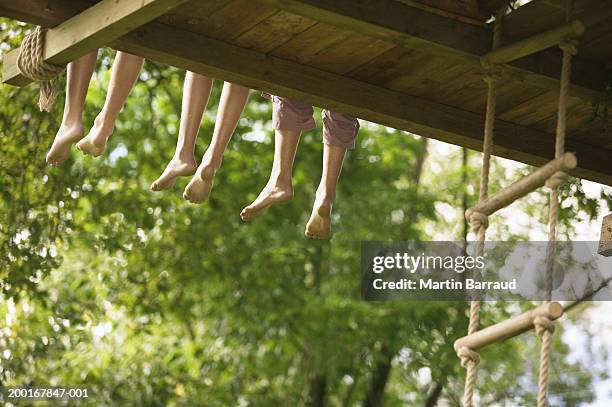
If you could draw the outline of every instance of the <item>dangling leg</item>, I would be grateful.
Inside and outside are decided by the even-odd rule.
[[[117,52],[114,63],[106,99],[102,110],[95,119],[94,125],[87,136],[77,143],[77,148],[84,153],[97,157],[101,155],[104,151],[106,146],[107,140],[113,131],[116,119],[124,104],[138,77],[144,61],[144,59],[140,57],[122,52]]]
[[[201,203],[207,200],[213,185],[214,176],[222,161],[223,154],[241,116],[247,101],[249,94],[249,89],[242,86],[225,82],[223,88],[220,100],[215,126],[211,143],[203,156],[202,161],[195,174],[184,190],[183,198],[193,203]]]
[[[243,221],[248,221],[253,219],[262,215],[266,209],[272,205],[288,202],[293,198],[292,175],[293,164],[301,133],[300,131],[290,130],[275,130],[275,149],[272,170],[268,182],[255,200],[249,205],[242,210],[240,216]]]
[[[359,127],[357,120],[351,116],[323,110],[324,138],[323,170],[319,186],[318,186],[312,212],[305,231],[305,236],[314,239],[328,239],[331,235],[331,216],[332,206],[335,199],[338,180],[341,172],[346,150],[354,147],[354,143]]]
[[[311,215],[306,227],[305,235],[310,238],[319,239],[329,239],[331,232],[331,213],[333,201],[335,200],[336,188],[346,150],[345,148],[329,145],[324,145],[323,171],[320,183],[317,189],[316,196]]]
[[[300,137],[302,131],[314,129],[316,125],[312,116],[312,106],[301,102],[290,100],[276,96],[271,96],[273,104],[273,124],[275,128],[275,147],[273,164],[269,179],[266,185],[255,200],[249,205],[243,209],[240,215],[243,221],[249,221],[263,214],[266,209],[272,205],[287,202],[293,198],[292,175],[293,164]]]
[[[67,160],[70,154],[70,149],[72,144],[80,140],[83,136],[83,132],[82,115],[84,107],[85,99],[90,81],[95,67],[97,51],[94,51],[79,58],[68,64],[65,106],[62,122],[58,132],[46,157],[46,160],[49,165],[58,165]]]
[[[197,163],[195,159],[195,145],[203,114],[208,102],[212,86],[212,80],[204,76],[190,72],[187,72],[184,80],[180,127],[176,150],[173,157],[160,177],[151,184],[151,191],[159,191],[170,188],[175,184],[176,180],[179,176],[190,176],[194,174],[197,167]]]

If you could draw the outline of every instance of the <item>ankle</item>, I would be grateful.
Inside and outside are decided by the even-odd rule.
[[[95,127],[103,131],[112,131],[114,127],[115,119],[110,117],[103,111],[97,115],[94,121],[94,127]]]
[[[83,127],[82,120],[79,118],[64,117],[60,126],[69,129],[76,129],[74,128],[82,129]]]
[[[217,167],[210,165],[206,163],[202,163],[198,168],[198,173],[202,179],[211,179],[215,176],[217,169]]]
[[[271,174],[268,184],[275,187],[279,189],[288,190],[292,190],[292,178],[291,176],[287,177],[280,174]]]
[[[180,151],[176,153],[172,159],[172,161],[176,161],[184,163],[191,165],[197,166],[197,161],[196,161],[194,152],[186,152]]]
[[[331,191],[319,190],[317,190],[315,200],[315,205],[318,206],[331,206],[333,203],[335,199],[335,192]]]
[[[222,159],[215,159],[208,157],[205,154],[200,165],[201,167],[206,168],[215,172],[220,168],[222,161]]]

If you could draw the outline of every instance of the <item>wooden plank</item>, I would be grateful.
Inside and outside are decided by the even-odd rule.
[[[458,86],[456,79],[466,72],[470,70],[470,66],[462,64],[456,64],[451,61],[437,56],[433,57],[425,53],[420,53],[412,62],[411,66],[406,68],[403,73],[391,79],[383,85],[387,88],[415,95],[421,96],[438,101],[443,100],[438,96],[442,93],[446,93],[447,89]],[[444,80],[450,76],[451,80]]]
[[[557,109],[558,92],[550,91],[538,95],[506,111],[500,111],[498,117],[504,120],[520,123],[527,126],[549,117],[555,113]]]
[[[190,1],[159,17],[158,21],[170,25],[181,25],[188,29],[191,27],[193,28],[205,23],[210,16],[214,14],[229,3],[231,0],[208,0],[204,1]]]
[[[575,97],[569,97],[567,101],[567,109],[566,130],[568,134],[565,139],[579,139],[575,137],[575,133],[582,128],[583,125],[588,124],[591,119],[592,110],[592,106]],[[529,127],[536,128],[548,132],[555,132],[558,118],[558,112],[556,108],[555,111],[547,117],[532,123]],[[580,139],[581,141],[586,142],[586,140]]]
[[[354,33],[344,40],[338,42],[319,53],[307,64],[309,65],[324,70],[335,73],[344,74],[374,59],[395,46],[391,43]]]
[[[83,55],[96,49],[169,11],[187,0],[143,0],[136,2],[132,0],[104,0],[47,32],[44,50],[44,57],[47,62],[57,65],[64,65]],[[22,85],[31,82],[15,68],[19,49],[10,51],[6,56],[3,65],[3,82],[15,85]]]
[[[272,55],[298,62],[303,64],[307,63],[320,54],[349,37],[352,33],[349,31],[343,30],[331,25],[323,23],[317,23],[317,24],[294,37],[271,51]]]
[[[282,11],[280,11],[257,25],[237,38],[235,42],[239,46],[252,49],[263,52],[268,52],[287,42],[298,35],[316,24],[316,21],[300,16]]]
[[[27,22],[45,27],[52,27],[84,10],[94,4],[98,0],[21,0],[17,1],[13,0],[0,0],[0,16],[4,16],[17,20]]]
[[[481,147],[484,121],[482,115],[425,100],[303,65],[194,34],[178,28],[150,23],[117,40],[113,45],[118,49],[171,65],[257,89],[297,99],[334,110],[349,113],[361,118],[443,141],[476,149]],[[539,166],[553,157],[554,136],[504,121],[496,120],[497,142],[494,151],[496,155]],[[609,158],[611,151],[582,144],[577,141],[567,142],[567,150],[575,152],[578,158],[587,157],[573,173],[577,176],[612,185],[612,162]]]
[[[517,86],[516,82],[508,81],[500,81],[497,90],[497,107],[498,117],[504,120],[500,115],[516,106],[520,105],[533,98],[548,92],[547,90],[533,86]],[[486,103],[486,94],[474,99],[471,103],[479,103],[482,107],[479,111],[484,112]],[[472,105],[469,101],[466,106],[470,106]]]
[[[201,23],[191,25],[185,28],[192,32],[204,35],[208,37],[225,41],[229,41],[233,40],[252,29],[263,21],[269,18],[278,12],[278,10],[270,6],[254,3],[250,0],[234,0],[209,15],[196,15]]]
[[[254,0],[259,2],[319,21],[408,48],[417,49],[476,66],[480,66],[480,56],[489,51],[492,37],[490,28],[480,27],[447,18],[392,0],[380,0],[373,2],[366,0]],[[558,73],[560,68],[561,54],[557,49],[549,49],[504,66],[504,75],[513,80],[531,84],[548,89],[559,89]],[[574,70],[583,73],[575,78],[570,88],[570,94],[589,100],[604,99],[605,66],[576,57],[573,61]]]
[[[349,77],[373,84],[380,85],[387,83],[393,79],[409,73],[411,69],[415,67],[415,62],[418,51],[408,49],[397,46],[380,55],[376,58],[362,65],[357,67],[348,73]]]

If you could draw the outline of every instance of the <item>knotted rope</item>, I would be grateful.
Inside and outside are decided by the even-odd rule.
[[[63,67],[51,64],[44,60],[44,47],[45,31],[42,27],[38,26],[33,32],[25,36],[22,42],[17,60],[17,64],[22,74],[30,79],[41,82],[40,86],[39,107],[41,111],[50,111],[58,93],[58,82],[56,78],[64,69]]]
[[[470,363],[477,365],[480,363],[480,357],[478,353],[464,346],[460,348],[457,352],[457,354],[461,360],[461,366],[467,369]]]
[[[560,202],[559,203],[560,188],[568,175],[563,172],[557,172],[545,183],[551,190],[550,199],[548,239],[546,266],[546,302],[550,302],[552,295],[553,279],[556,251],[556,241],[558,217]],[[555,148],[555,158],[561,157],[565,150],[565,141],[567,117],[567,103],[571,72],[571,57],[577,53],[577,42],[572,40],[560,42],[559,46],[563,52],[562,69],[561,73]],[[548,376],[550,360],[550,354],[554,324],[546,318],[539,317],[534,320],[536,332],[541,341],[539,368],[537,407],[546,407],[548,396]]]
[[[488,67],[483,77],[488,89],[483,146],[483,162],[480,182],[479,203],[487,199],[488,193],[490,165],[493,144],[497,91],[496,85],[501,77],[501,71],[495,67]],[[473,395],[477,372],[477,366],[480,360],[478,353],[464,346],[456,352],[461,360],[461,364],[466,370],[463,404],[466,407],[472,407]],[[467,216],[473,231],[477,236],[476,256],[483,256],[487,229],[489,223],[487,215],[481,212],[471,211]],[[480,299],[478,295],[472,298],[470,305],[468,335],[476,333],[479,323]],[[493,36],[493,49],[498,48],[501,42],[502,26],[502,12],[496,14]]]

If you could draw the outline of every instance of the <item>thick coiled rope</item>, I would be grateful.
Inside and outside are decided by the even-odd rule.
[[[39,107],[41,111],[50,111],[59,92],[57,76],[66,68],[48,63],[44,59],[44,51],[45,29],[39,26],[31,33],[25,36],[22,42],[17,60],[17,64],[22,74],[30,79],[40,82]]]

